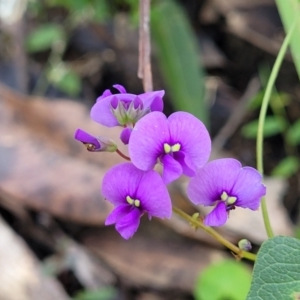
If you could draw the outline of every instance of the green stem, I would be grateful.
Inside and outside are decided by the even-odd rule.
[[[290,29],[286,37],[285,38],[277,57],[272,70],[268,81],[261,108],[259,117],[257,137],[257,143],[256,147],[257,157],[257,168],[260,173],[263,174],[263,130],[266,114],[267,109],[271,95],[273,87],[286,52],[291,38],[297,22],[297,19],[296,19]],[[274,236],[269,219],[265,197],[263,197],[261,201],[261,205],[264,223],[268,237],[271,238]]]
[[[177,214],[179,216],[186,220],[196,228],[200,228],[206,232],[217,240],[222,244],[233,252],[235,253],[238,258],[245,258],[249,260],[255,261],[256,259],[256,255],[252,253],[242,250],[235,245],[230,242],[220,235],[220,234],[210,227],[206,226],[198,219],[196,219],[192,217],[180,209],[176,207],[173,206],[173,212]]]

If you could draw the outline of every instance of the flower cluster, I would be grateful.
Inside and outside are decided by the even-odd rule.
[[[91,118],[96,122],[108,127],[119,126],[123,128],[120,135],[120,139],[124,144],[128,145],[130,162],[117,165],[112,168],[106,173],[102,182],[102,193],[106,200],[112,203],[115,207],[106,220],[105,225],[115,224],[116,229],[124,239],[128,239],[136,232],[142,215],[147,213],[149,217],[170,218],[172,213],[171,200],[166,185],[184,175],[191,178],[188,185],[187,192],[190,201],[197,205],[214,206],[213,210],[205,217],[204,224],[208,226],[220,226],[226,223],[230,211],[236,207],[248,208],[252,210],[257,210],[260,204],[260,198],[266,194],[266,188],[262,183],[262,177],[256,169],[249,167],[242,167],[240,162],[234,159],[220,159],[208,162],[211,150],[211,140],[208,132],[204,124],[190,113],[184,112],[176,112],[167,117],[163,113],[163,101],[164,91],[157,91],[136,95],[127,93],[124,87],[120,85],[113,85],[120,93],[112,94],[110,90],[106,90],[91,109]],[[120,153],[115,142],[105,137],[95,137],[79,128],[75,133],[75,139],[81,141],[91,152],[106,151]],[[162,176],[153,169],[159,163],[162,167]]]

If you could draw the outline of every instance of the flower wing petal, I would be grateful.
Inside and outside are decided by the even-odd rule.
[[[164,105],[162,98],[158,96],[156,96],[152,101],[150,107],[151,112],[156,111],[161,111],[162,113]]]
[[[260,173],[255,169],[251,167],[243,167],[240,171],[232,191],[233,193],[238,199],[235,205],[245,208],[249,208],[255,210],[260,206],[260,198],[266,194],[266,188],[264,184],[262,184],[262,177]]]
[[[165,184],[168,184],[177,179],[181,176],[183,171],[182,167],[179,162],[174,159],[171,155],[165,155],[162,159],[163,166],[163,170],[162,177]]]
[[[228,215],[226,209],[226,204],[223,202],[221,202],[216,205],[216,207],[205,217],[204,222],[204,224],[207,226],[221,226],[225,224],[228,218]]]
[[[109,225],[117,223],[119,219],[123,218],[125,216],[130,212],[131,208],[131,206],[127,204],[123,204],[116,207],[107,217],[105,221],[105,225]]]
[[[170,218],[172,213],[172,209],[171,200],[167,189],[161,177],[156,171],[150,170],[151,171],[144,172],[144,176],[140,182],[136,195],[137,199],[141,199],[142,210],[147,212],[149,216],[154,216],[162,218]]]
[[[220,197],[223,191],[230,193],[232,188],[235,183],[240,171],[241,167],[240,162],[234,159],[227,158],[229,159],[219,159],[212,161],[208,163],[197,171],[196,176],[191,179],[188,185],[187,192],[189,199],[195,204],[199,204],[208,206],[213,204],[216,200],[220,200]]]
[[[125,198],[129,195],[134,195],[136,192],[137,187],[138,187],[143,176],[143,172],[135,167],[132,163],[121,163],[111,168],[105,175],[102,181],[102,195],[109,201],[115,205],[119,205],[127,203]]]
[[[151,111],[162,111],[163,109],[163,103],[162,99],[165,93],[164,89],[159,91],[148,92],[138,95],[138,97],[143,101],[144,107],[145,108],[151,107]]]
[[[116,95],[111,95],[96,102],[91,109],[90,115],[92,119],[92,120],[105,126],[110,127],[118,126],[119,124],[116,118],[112,113],[111,108],[111,101],[115,96]]]
[[[153,168],[156,163],[158,158],[163,154],[163,145],[165,141],[168,141],[169,137],[169,132],[166,120],[166,116],[160,112],[153,112],[148,114],[138,121],[132,131],[129,141],[128,147],[131,160],[134,165],[138,168],[142,170],[149,170]]]
[[[128,239],[132,237],[133,235],[137,230],[140,223],[140,218],[141,214],[139,210],[140,209],[133,209],[133,210],[117,222],[115,228],[116,226],[116,229],[124,239]]]
[[[197,168],[202,167],[207,161],[210,155],[211,149],[211,140],[208,132],[205,126],[201,121],[191,114],[186,112],[176,112],[171,115],[168,119],[170,134],[173,143],[180,143],[181,147],[180,151],[183,151],[188,158],[194,163]]]

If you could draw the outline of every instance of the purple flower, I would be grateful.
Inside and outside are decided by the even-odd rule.
[[[188,197],[194,204],[208,206],[216,206],[204,219],[204,224],[208,226],[221,226],[225,224],[227,220],[229,211],[233,209],[237,206],[253,210],[257,210],[260,204],[260,198],[266,194],[266,188],[262,183],[262,176],[256,169],[249,167],[242,167],[240,162],[234,159],[226,158],[228,159],[220,159],[209,162],[205,166],[198,170],[196,176],[190,180],[187,190]]]
[[[79,141],[83,143],[86,147],[88,151],[93,152],[105,151],[108,152],[114,152],[117,150],[117,146],[111,139],[104,137],[95,137],[84,131],[80,129],[77,129],[74,135],[74,138]]]
[[[167,189],[158,173],[152,170],[146,172],[138,169],[132,163],[123,163],[113,167],[106,173],[102,182],[102,193],[105,198],[116,206],[115,208],[106,219],[105,225],[115,224],[116,230],[120,233],[123,238],[128,239],[136,232],[140,222],[140,218],[144,213],[148,213],[149,219],[153,216],[161,218],[170,218],[172,211],[171,200]]]
[[[203,123],[192,115],[186,112],[178,112],[174,113],[167,118],[162,112],[154,112],[142,118],[135,126],[131,134],[129,142],[129,152],[132,163],[138,168],[142,170],[148,170],[153,169],[158,160],[163,164],[163,172],[162,176],[165,183],[167,184],[184,174],[188,176],[195,176],[197,168],[202,167],[207,161],[209,157],[211,149],[211,142],[209,134]]]
[[[108,127],[120,126],[133,128],[131,127],[146,114],[153,111],[163,111],[163,102],[162,97],[165,95],[163,90],[159,91],[149,92],[138,95],[127,93],[124,87],[120,85],[114,85],[113,87],[117,89],[120,93],[118,94],[113,94],[107,89],[97,100],[91,110],[91,118],[96,122]],[[125,133],[128,134],[129,130]],[[123,142],[128,139],[124,139]]]

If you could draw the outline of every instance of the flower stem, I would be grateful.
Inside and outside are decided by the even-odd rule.
[[[267,84],[260,112],[258,124],[257,141],[256,147],[257,159],[257,168],[260,173],[263,174],[263,131],[266,113],[271,96],[273,87],[286,52],[291,38],[297,23],[297,19],[296,19],[290,29],[281,47],[273,67]],[[274,236],[272,228],[270,222],[267,209],[266,200],[264,196],[261,201],[261,205],[264,223],[268,237],[271,238]]]
[[[123,158],[126,160],[131,161],[130,157],[129,157],[124,154],[118,149],[116,151],[117,155],[118,154]]]
[[[206,232],[217,240],[226,247],[236,254],[237,257],[241,259],[241,258],[245,258],[249,260],[255,261],[256,259],[256,255],[252,253],[242,250],[235,245],[230,242],[220,235],[220,234],[210,227],[204,225],[199,219],[195,219],[180,209],[176,207],[173,206],[173,212],[177,214],[179,216],[186,220],[196,228],[200,228]]]

